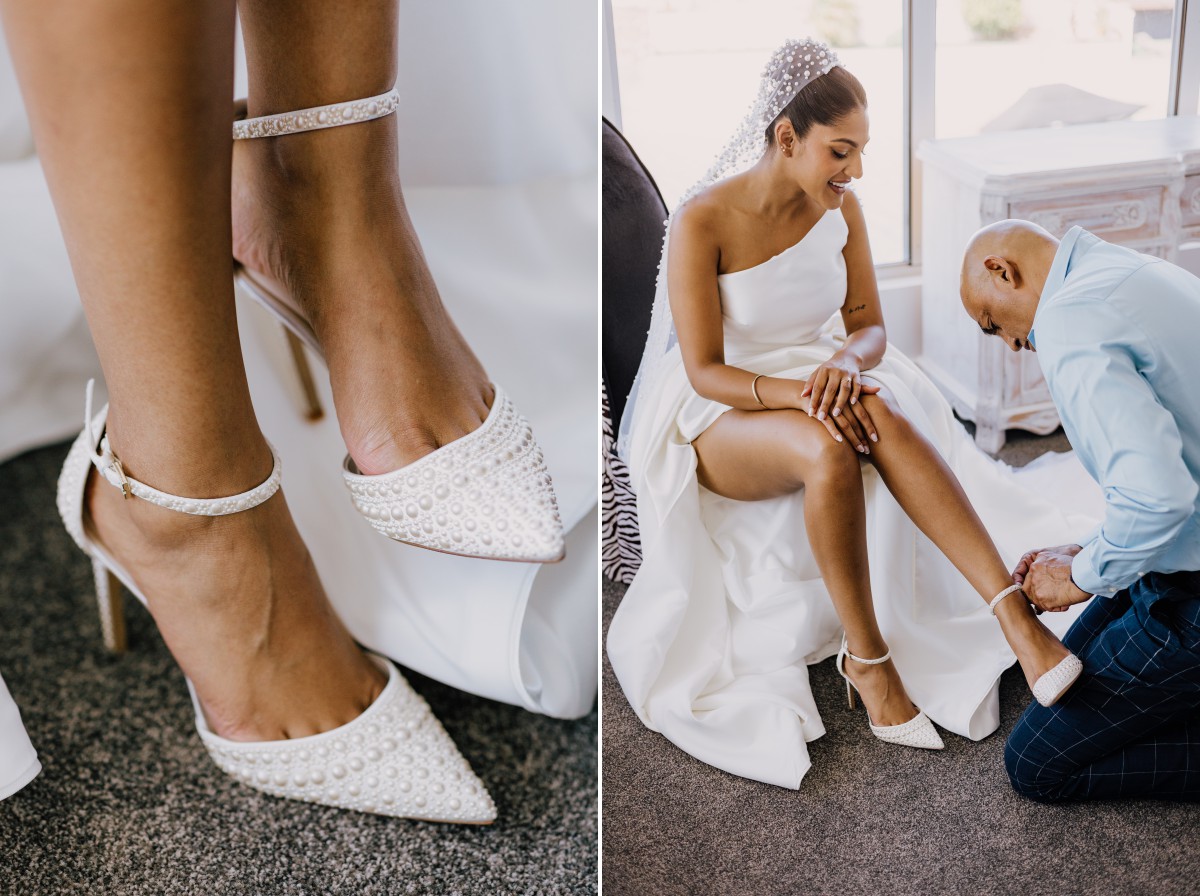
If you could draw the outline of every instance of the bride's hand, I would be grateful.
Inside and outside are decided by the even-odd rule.
[[[808,399],[807,413],[822,422],[833,437],[839,441],[845,438],[861,453],[869,454],[869,441],[877,441],[878,437],[870,416],[859,399],[862,394],[874,394],[881,390],[879,386],[863,381],[858,366],[852,360],[835,356],[816,369],[807,380],[801,393],[801,399]]]

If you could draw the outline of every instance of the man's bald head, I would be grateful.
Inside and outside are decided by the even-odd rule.
[[[1013,350],[1032,349],[1028,337],[1044,283],[1058,245],[1057,240],[1037,224],[1019,219],[1007,219],[984,227],[971,238],[964,253],[960,283],[960,296],[965,310],[987,335],[1000,335]]]

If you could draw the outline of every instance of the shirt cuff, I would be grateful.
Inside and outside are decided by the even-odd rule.
[[[1094,545],[1098,542],[1092,540],[1073,558],[1071,577],[1075,585],[1083,591],[1100,596],[1111,596],[1117,593],[1123,586],[1105,581],[1095,569],[1092,558]]]

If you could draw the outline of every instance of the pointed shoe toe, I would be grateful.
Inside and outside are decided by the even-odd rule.
[[[423,699],[409,685],[389,660],[371,657],[388,676],[387,684],[373,703],[352,722],[321,734],[288,740],[238,743],[212,733],[189,681],[198,732],[211,758],[222,770],[246,784],[271,795],[378,814],[425,820],[488,825],[496,816],[495,806],[486,790]],[[104,480],[137,498],[179,512],[211,517],[247,510],[271,498],[281,482],[281,462],[273,447],[273,472],[260,485],[239,495],[212,499],[187,498],[164,493],[126,475],[105,434],[107,407],[92,415],[92,383],[88,384],[84,430],[71,446],[57,485],[57,505],[68,533],[92,560],[104,638],[110,649],[124,649],[121,586],[144,604],[148,603],[134,581],[84,529],[86,485],[93,466]]]
[[[895,726],[882,726],[870,725],[872,733],[878,738],[886,742],[920,749],[935,750],[944,749],[944,743],[930,719],[921,711],[913,719]]]
[[[1035,698],[1043,707],[1052,707],[1073,686],[1083,671],[1083,664],[1074,654],[1070,653],[1054,667],[1038,678],[1033,687],[1032,691]]]
[[[491,824],[497,813],[490,796],[426,703],[388,660],[375,659],[390,674],[387,685],[370,707],[350,723],[324,733],[288,740],[264,742],[233,742],[212,733],[197,708],[197,729],[213,761],[225,772],[249,786],[275,796],[375,814],[418,820],[467,824]]]
[[[565,549],[563,528],[549,471],[530,427],[504,391],[498,385],[489,415],[478,429],[397,470],[381,475],[360,474],[349,457],[345,460],[343,474],[357,511],[379,532],[397,541],[437,551],[479,558],[546,563],[561,560]]]

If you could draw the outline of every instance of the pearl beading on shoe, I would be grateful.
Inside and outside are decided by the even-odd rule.
[[[233,122],[233,140],[278,136],[362,122],[384,117],[396,111],[400,101],[398,91],[394,88],[385,93],[364,99],[332,104],[290,112],[257,117]]]
[[[240,494],[214,499],[187,498],[165,493],[126,475],[120,461],[111,449],[107,435],[101,435],[108,410],[107,404],[94,418],[92,412],[94,380],[89,380],[86,391],[84,432],[89,442],[89,456],[91,463],[106,481],[121,490],[126,498],[132,496],[165,508],[193,515],[208,516],[221,516],[252,509],[272,497],[281,485],[281,460],[274,446],[268,443],[273,459],[273,468],[267,479],[254,488]],[[99,452],[95,450],[98,441]]]
[[[497,816],[494,803],[425,701],[409,685],[392,664],[380,658],[375,661],[389,672],[389,681],[375,702],[355,720],[330,732],[283,741],[248,743],[229,741],[210,732],[201,714],[197,712],[197,727],[210,756],[221,769],[251,787],[276,796],[371,813],[424,820],[466,823],[490,823]]]
[[[1077,680],[1083,671],[1083,665],[1076,655],[1069,654],[1054,667],[1039,677],[1032,688],[1033,697],[1044,707],[1053,706]]]
[[[912,720],[893,726],[883,726],[869,725],[871,731],[878,738],[889,743],[921,749],[939,750],[944,749],[944,744],[929,718],[922,710]]]
[[[389,660],[372,657],[388,674],[388,683],[370,707],[352,722],[321,734],[284,741],[232,742],[211,733],[193,691],[197,728],[210,757],[223,770],[252,787],[272,795],[372,813],[425,820],[483,824],[495,819],[496,809],[485,788],[429,708]],[[58,480],[56,502],[66,529],[78,546],[92,559],[105,639],[112,645],[115,641],[110,572],[143,604],[147,602],[132,580],[84,530],[85,488],[108,407],[91,417],[89,388],[89,420],[69,451]]]
[[[996,606],[1007,597],[1014,592],[1021,591],[1023,586],[1020,584],[1013,584],[998,593],[989,603],[989,609],[992,615],[996,616]]]
[[[892,726],[876,726],[871,720],[868,712],[868,722],[871,732],[879,739],[889,743],[921,749],[938,750],[944,749],[944,744],[932,722],[923,711],[918,710],[918,714],[913,718],[901,724]],[[863,659],[849,652],[845,634],[835,661],[835,668],[846,681],[848,694],[857,692],[857,688],[846,673],[844,668],[846,657],[867,666],[881,664],[892,658],[889,648],[882,657],[871,659]],[[853,708],[853,700],[849,703]]]
[[[1032,687],[1033,696],[1043,707],[1053,706],[1077,680],[1083,669],[1082,663],[1073,653],[1069,653],[1054,667],[1039,677]],[[1013,584],[999,593],[990,601],[989,606],[992,615],[996,616],[996,606],[1012,593],[1023,590],[1022,585]]]
[[[360,475],[347,456],[343,472],[356,509],[380,532],[392,539],[430,549],[483,558],[545,562],[560,560],[564,550],[563,529],[551,478],[531,429],[506,394],[498,385],[492,407],[485,422],[476,430],[395,471],[378,475]]]

